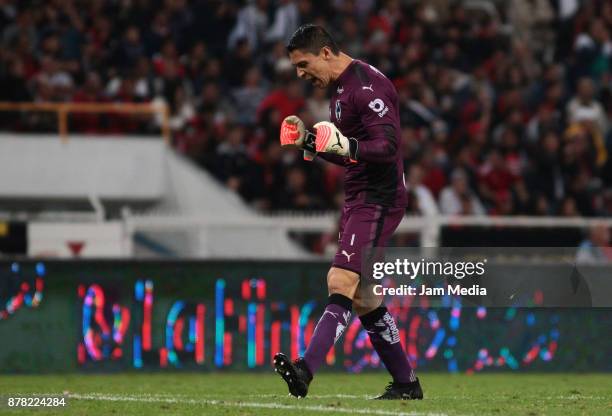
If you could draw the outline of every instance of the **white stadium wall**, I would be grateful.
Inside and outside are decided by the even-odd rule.
[[[267,227],[236,227],[231,224],[259,224],[262,218],[243,202],[236,194],[220,184],[210,175],[170,148],[161,140],[149,137],[70,136],[68,142],[62,142],[57,135],[0,134],[0,211],[6,211],[2,204],[10,201],[13,210],[22,201],[81,201],[99,214],[97,218],[102,222],[104,210],[97,207],[110,203],[127,207],[146,201],[147,210],[124,215],[124,218],[113,218],[123,224],[124,229],[120,231],[117,224],[107,221],[89,227],[85,224],[71,225],[65,221],[52,224],[31,222],[28,226],[28,253],[32,255],[67,256],[73,255],[67,241],[87,241],[79,255],[100,257],[139,255],[159,255],[124,242],[132,239],[136,233],[178,257],[208,258],[307,258],[308,254],[289,239],[287,230]],[[147,218],[169,218],[170,226],[148,226]],[[203,221],[176,227],[172,224],[187,218],[198,218]]]
[[[87,137],[72,136],[65,144],[55,135],[26,135],[0,134],[0,197],[5,198],[40,198],[71,199],[86,198],[91,195],[104,199],[148,200],[161,198],[165,192],[163,164],[165,155],[165,146],[162,141],[142,138]]]
[[[65,223],[61,224],[39,223],[32,223],[28,225],[28,256],[34,257],[87,258],[129,257],[132,253],[131,240],[126,238],[123,223],[116,221],[90,224],[86,223]]]

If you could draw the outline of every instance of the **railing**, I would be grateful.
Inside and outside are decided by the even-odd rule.
[[[160,115],[162,120],[161,127],[162,135],[168,144],[170,141],[170,129],[169,120],[170,116],[168,106],[162,103],[157,104],[145,103],[78,103],[28,102],[21,103],[13,102],[0,102],[0,111],[10,111],[53,112],[57,114],[58,122],[58,133],[62,141],[67,141],[68,137],[68,115],[71,113],[107,113]]]
[[[53,225],[62,237],[57,239],[62,248],[63,235],[62,226],[73,227],[84,226],[87,233],[93,223],[102,229],[106,226],[111,230],[121,224],[120,243],[122,257],[143,256],[135,249],[144,241],[155,247],[151,253],[147,252],[144,256],[191,258],[272,259],[315,260],[329,257],[314,254],[279,245],[278,237],[287,235],[293,232],[318,234],[332,232],[337,226],[338,217],[337,213],[307,214],[294,214],[242,216],[230,215],[205,215],[187,216],[174,213],[133,214],[127,208],[122,211],[122,219],[118,221],[101,221],[100,216],[88,213],[68,213],[62,216],[0,216],[0,220],[18,220],[30,223],[29,227],[40,225]],[[441,230],[447,227],[467,226],[472,227],[499,227],[501,232],[504,227],[536,229],[543,233],[557,228],[583,230],[596,226],[612,228],[612,218],[508,217],[465,217],[447,216],[429,217],[405,216],[396,232],[419,235],[420,247],[441,247]],[[258,253],[257,247],[273,246],[275,250]],[[221,233],[227,233],[229,239],[213,240]],[[96,240],[96,235],[83,233],[82,238]],[[473,245],[479,248],[479,240],[473,240]],[[470,231],[466,230],[466,238],[470,239]],[[243,250],[245,244],[249,246],[247,252]],[[570,243],[567,247],[574,247],[575,243]],[[29,241],[31,247],[36,241]],[[212,251],[209,244],[215,247]]]
[[[160,232],[205,230],[210,227],[233,229],[239,228],[246,237],[250,229],[282,230],[287,233],[291,231],[320,233],[332,231],[337,225],[338,215],[334,213],[328,213],[309,215],[300,214],[264,215],[253,217],[204,216],[150,215],[136,215],[128,213],[124,213],[123,219],[127,233],[132,235],[136,232],[142,232],[153,231]],[[413,232],[420,235],[420,246],[425,247],[440,247],[440,231],[443,226],[465,226],[488,227],[493,226],[531,228],[557,228],[561,227],[585,229],[598,225],[612,228],[612,218],[586,218],[510,216],[506,217],[478,216],[405,216],[398,228],[397,232]]]

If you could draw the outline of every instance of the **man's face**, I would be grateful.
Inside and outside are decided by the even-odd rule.
[[[591,230],[591,239],[596,246],[605,247],[609,245],[610,239],[610,232],[608,228],[604,225],[600,225],[598,226],[594,226]]]
[[[452,185],[454,189],[457,194],[462,195],[466,194],[468,189],[467,179],[462,175],[456,175],[456,176],[452,181]]]
[[[299,78],[310,81],[315,87],[322,88],[327,88],[331,81],[329,66],[329,61],[331,57],[331,51],[329,48],[323,47],[317,56],[309,52],[305,52],[301,50],[295,50],[289,53],[289,58],[296,69],[297,75]]]
[[[421,184],[423,176],[423,172],[421,167],[417,165],[413,165],[409,170],[408,181],[411,186],[416,186],[420,184]]]
[[[579,81],[578,88],[578,95],[584,100],[589,100],[593,97],[594,93],[594,90],[592,82],[588,79],[584,78]]]

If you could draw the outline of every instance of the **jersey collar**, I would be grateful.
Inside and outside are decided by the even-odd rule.
[[[339,75],[334,84],[334,88],[341,85],[341,84],[344,80],[344,79],[348,77],[351,71],[351,68],[360,61],[357,59],[353,59],[340,75]]]

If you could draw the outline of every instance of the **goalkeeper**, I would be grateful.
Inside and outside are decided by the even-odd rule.
[[[391,82],[376,68],[342,53],[333,39],[325,29],[316,25],[303,25],[293,34],[287,46],[290,60],[296,68],[298,77],[311,82],[315,87],[331,89],[330,112],[331,122],[323,121],[316,123],[312,132],[306,130],[303,122],[296,116],[289,116],[282,122],[280,135],[281,145],[303,148],[306,161],[318,157],[345,168],[345,201],[340,220],[339,247],[327,276],[328,302],[323,314],[318,322],[304,356],[292,362],[285,354],[279,353],[274,357],[275,369],[287,383],[291,394],[298,397],[306,396],[311,379],[323,362],[328,352],[347,326],[354,309],[369,336],[372,344],[393,379],[379,399],[421,399],[424,395],[400,343],[399,332],[394,319],[379,301],[373,304],[360,296],[358,289],[360,282],[362,248],[385,246],[403,217],[407,200],[400,143],[400,129],[397,92]]]

